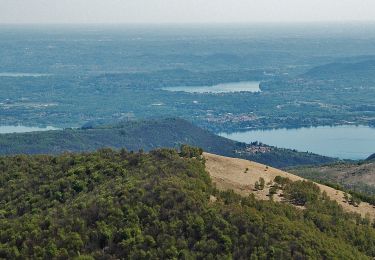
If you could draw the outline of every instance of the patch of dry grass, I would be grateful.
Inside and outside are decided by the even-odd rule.
[[[264,200],[271,199],[268,195],[272,183],[276,176],[286,177],[292,181],[304,180],[304,179],[293,174],[258,163],[246,160],[221,156],[208,153],[203,153],[206,160],[206,168],[217,188],[223,190],[231,189],[241,195],[246,196],[252,193],[259,199]],[[321,184],[317,184],[322,192],[326,192],[329,197],[343,207],[344,210],[361,214],[364,218],[367,214],[371,219],[375,219],[375,208],[370,204],[363,202],[357,207],[345,202],[343,192]],[[255,183],[260,180],[262,177],[265,181],[265,186],[263,190],[255,189]],[[283,201],[280,192],[273,196],[274,201]]]

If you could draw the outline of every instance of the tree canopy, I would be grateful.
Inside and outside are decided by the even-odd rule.
[[[205,169],[204,161],[200,156],[201,150],[184,146],[180,154],[177,150],[161,149],[145,153],[141,151],[137,153],[120,150],[102,149],[91,153],[29,156],[23,155],[0,157],[0,258],[11,259],[31,258],[36,259],[182,259],[331,259],[372,259],[375,255],[375,230],[369,221],[347,213],[308,182],[301,182],[296,184],[286,183],[285,188],[291,200],[303,201],[305,210],[300,210],[291,205],[269,201],[258,201],[253,197],[240,197],[231,191],[221,192],[216,189]]]

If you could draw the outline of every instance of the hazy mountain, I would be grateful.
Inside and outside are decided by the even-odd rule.
[[[368,79],[375,80],[375,59],[366,60],[357,62],[337,62],[315,67],[304,74],[303,73],[303,77],[309,78],[320,79],[338,79],[336,80],[345,79]]]

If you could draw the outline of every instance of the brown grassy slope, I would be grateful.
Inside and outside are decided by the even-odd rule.
[[[328,165],[318,166],[297,167],[289,169],[290,172],[304,178],[325,182],[336,183],[348,189],[354,190],[370,195],[375,195],[375,161],[366,161],[361,163],[340,163],[332,164]]]
[[[304,179],[295,175],[265,165],[242,159],[231,158],[207,153],[203,153],[206,160],[206,168],[217,188],[223,190],[231,189],[241,195],[246,196],[252,193],[259,199],[266,200],[270,198],[267,195],[269,192],[270,185],[266,185],[273,181],[276,176],[286,177],[293,181],[304,180]],[[369,218],[375,219],[375,208],[369,204],[363,202],[357,207],[352,206],[344,201],[344,193],[327,186],[318,184],[322,192],[326,192],[329,197],[343,207],[345,211],[358,213],[365,217],[367,213],[371,217]],[[260,176],[265,179],[266,187],[262,190],[255,191],[255,182],[259,180]],[[275,201],[281,201],[281,197],[277,195],[273,197]]]

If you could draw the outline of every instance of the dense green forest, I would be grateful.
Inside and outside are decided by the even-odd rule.
[[[109,126],[86,125],[84,129],[67,129],[60,131],[35,132],[16,134],[4,134],[0,135],[0,154],[6,155],[15,154],[57,154],[66,151],[76,152],[89,151],[104,147],[110,147],[119,149],[123,147],[129,150],[137,151],[141,149],[148,151],[156,148],[165,147],[174,148],[178,147],[182,144],[187,144],[201,147],[206,151],[227,156],[244,158],[267,164],[276,167],[283,167],[299,165],[308,165],[325,163],[335,161],[335,159],[310,153],[299,152],[292,150],[275,148],[256,143],[248,144],[236,142],[219,136],[195,126],[187,121],[180,119],[162,119],[160,120],[136,121],[131,121],[119,123]],[[262,147],[266,147],[266,152],[258,152]]]
[[[37,259],[185,259],[372,259],[375,255],[375,230],[370,220],[346,213],[310,182],[291,183],[276,179],[288,200],[306,209],[302,210],[290,205],[271,201],[258,201],[251,197],[241,197],[230,191],[222,192],[216,190],[204,168],[204,160],[201,156],[202,150],[183,145],[181,152],[168,149],[155,150],[148,153],[137,153],[104,149],[89,153],[66,153],[58,156],[48,155],[21,155],[0,157],[0,258],[11,259],[32,258]]]

